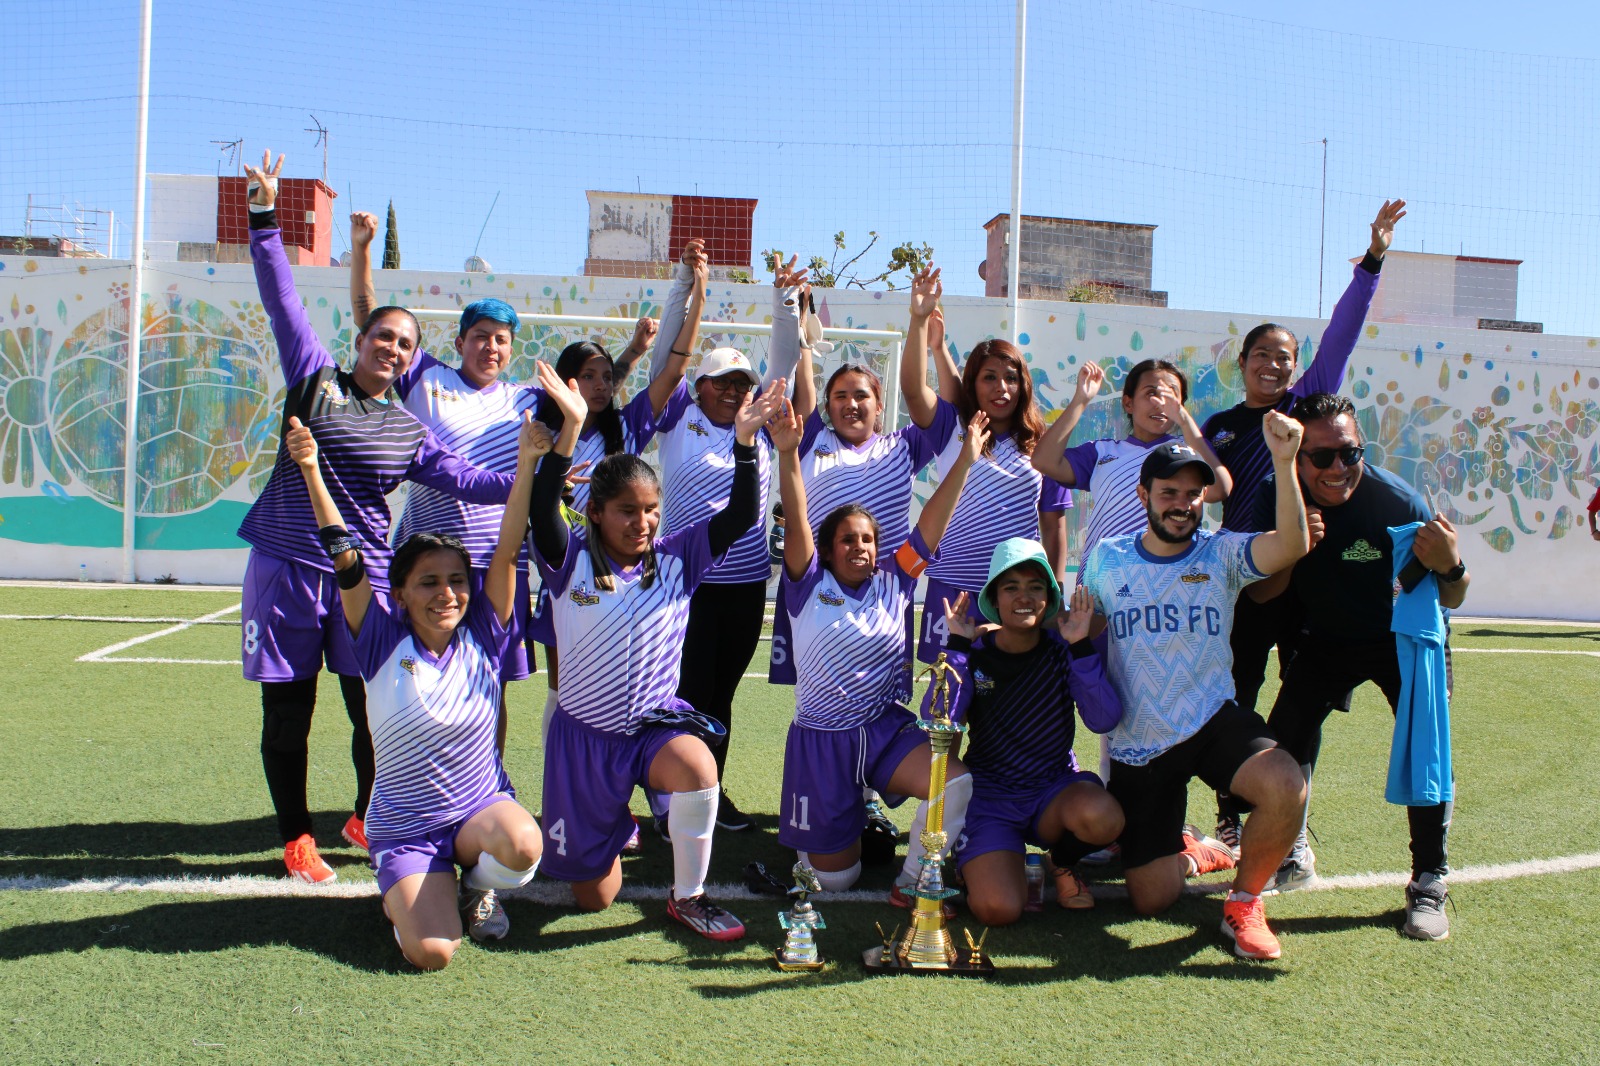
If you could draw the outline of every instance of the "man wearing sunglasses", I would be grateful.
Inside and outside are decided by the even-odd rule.
[[[1416,561],[1437,576],[1440,606],[1450,610],[1462,604],[1470,579],[1459,554],[1455,529],[1445,517],[1432,515],[1415,490],[1398,476],[1365,462],[1365,447],[1350,399],[1320,392],[1297,400],[1291,415],[1305,426],[1296,468],[1304,493],[1313,549],[1291,569],[1250,587],[1245,594],[1265,601],[1285,591],[1303,618],[1302,629],[1268,722],[1283,748],[1298,758],[1309,782],[1320,744],[1323,723],[1334,709],[1349,711],[1353,690],[1366,681],[1377,683],[1393,709],[1400,698],[1401,672],[1392,624],[1396,594],[1393,542],[1388,528],[1421,521],[1412,549]],[[1438,940],[1449,935],[1444,909],[1447,835],[1453,803],[1408,807],[1413,873],[1407,892],[1405,934],[1419,939]],[[1302,886],[1314,877],[1314,861],[1303,831],[1273,884],[1279,892]],[[1262,510],[1258,518],[1270,524],[1275,518]]]

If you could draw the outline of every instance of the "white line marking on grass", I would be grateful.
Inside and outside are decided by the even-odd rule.
[[[1600,657],[1600,651],[1580,650],[1501,648],[1463,648],[1451,646],[1451,654],[1463,653],[1535,654]]]
[[[242,621],[221,619],[191,619],[180,617],[165,617],[101,616],[94,615],[86,616],[62,614],[0,614],[0,621],[63,621],[96,623],[163,624],[185,623],[189,625],[207,625],[240,626]]]
[[[60,878],[21,876],[0,879],[0,891],[45,891],[77,894],[135,892],[261,898],[273,897],[376,898],[377,886],[373,881],[345,882],[316,887],[292,879],[243,876],[204,878],[139,877],[71,880]],[[1464,867],[1449,874],[1448,881],[1453,885],[1495,882],[1535,876],[1552,876],[1600,868],[1600,852],[1562,857]],[[1408,872],[1381,872],[1319,877],[1299,892],[1350,890],[1403,886],[1411,879]],[[572,905],[571,887],[562,882],[542,880],[501,895],[555,905]],[[629,902],[665,901],[669,886],[624,884],[617,899]],[[713,899],[771,901],[775,898],[753,894],[741,884],[711,884],[705,889]],[[886,892],[874,890],[853,890],[822,894],[819,899],[834,902],[887,903]],[[1186,892],[1196,895],[1220,894],[1231,888],[1231,882],[1212,881],[1188,883]],[[1093,884],[1093,893],[1100,898],[1125,898],[1126,892],[1121,885]]]
[[[135,662],[139,661],[215,663],[217,660],[184,660],[174,659],[142,660],[130,658],[109,658],[115,653],[166,636],[178,633],[197,625],[209,623],[240,610],[242,603],[238,603],[196,619],[188,620],[158,631],[116,643],[79,656],[76,661],[83,662]]]

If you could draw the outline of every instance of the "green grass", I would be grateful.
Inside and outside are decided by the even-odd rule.
[[[783,976],[768,961],[780,939],[774,902],[739,902],[752,936],[737,945],[714,945],[664,921],[660,902],[622,903],[597,916],[513,899],[511,940],[492,951],[468,945],[444,974],[412,974],[400,960],[374,898],[251,898],[147,893],[0,891],[0,1062],[837,1062],[1102,1060],[1196,1062],[1336,1056],[1354,1062],[1600,1061],[1592,1036],[1600,1003],[1593,949],[1600,871],[1455,886],[1452,940],[1417,944],[1398,935],[1400,892],[1391,888],[1300,893],[1269,904],[1287,954],[1276,964],[1243,964],[1224,951],[1216,899],[1187,898],[1161,919],[1140,919],[1117,900],[1084,914],[1051,910],[989,935],[1001,971],[993,983],[866,977],[858,953],[903,914],[883,904],[822,902],[824,973]],[[0,877],[277,876],[282,868],[258,757],[259,697],[231,666],[75,662],[83,653],[163,628],[151,623],[0,621],[9,666],[0,725],[8,756],[0,765]],[[1458,866],[1584,853],[1600,835],[1600,714],[1593,699],[1600,662],[1589,656],[1462,654],[1456,659],[1455,748],[1459,792],[1451,855]],[[1321,873],[1403,870],[1407,861],[1404,812],[1381,801],[1391,718],[1371,686],[1328,725],[1311,817]],[[751,858],[786,867],[774,833],[788,693],[748,678],[738,708],[728,788],[759,819],[757,832],[719,835],[711,879],[732,882]],[[371,881],[362,858],[336,841],[354,790],[338,686],[325,678],[311,745],[310,801],[341,881]],[[227,593],[0,588],[0,613],[194,618],[236,603]],[[508,768],[523,797],[537,801],[542,679],[513,686]],[[1476,623],[1456,627],[1458,646],[1600,650],[1600,630]],[[237,655],[237,628],[206,625],[137,645],[123,655],[224,660]],[[625,864],[629,883],[662,886],[670,877],[669,849],[647,832],[645,854]],[[1209,825],[1210,799],[1196,789],[1190,816]],[[869,867],[862,888],[886,888],[891,870]]]

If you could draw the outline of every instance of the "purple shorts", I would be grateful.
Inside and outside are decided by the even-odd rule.
[[[679,735],[695,736],[690,731],[667,726],[646,726],[634,735],[602,733],[578,722],[559,706],[552,715],[545,743],[542,820],[545,843],[542,871],[552,878],[572,882],[589,881],[607,874],[635,829],[629,806],[635,787],[647,788],[650,764],[663,747]]]
[[[508,626],[508,641],[501,665],[501,683],[524,680],[532,673],[529,643],[526,639],[526,628],[531,604],[528,574],[520,569],[517,573],[512,612]],[[473,595],[481,595],[486,568],[475,568],[471,572],[471,590]]]
[[[242,621],[241,652],[244,678],[256,682],[279,682],[311,678],[320,672],[324,663],[331,672],[357,676],[361,673],[333,574],[307,564],[253,550],[249,554],[243,582],[241,613]]]
[[[962,590],[933,578],[929,577],[924,602],[922,621],[916,655],[918,661],[932,664],[937,658],[938,654],[946,649],[948,641],[948,632],[944,614],[944,600],[948,599],[953,605]],[[966,590],[969,594],[967,617],[979,625],[988,623],[977,609],[977,590]]]
[[[822,730],[792,722],[785,747],[778,840],[782,846],[814,854],[830,854],[843,851],[858,841],[867,824],[862,789],[869,786],[882,794],[886,804],[897,807],[906,797],[888,794],[891,776],[908,755],[927,743],[914,715],[900,706],[890,706],[864,726],[839,730]]]
[[[437,873],[454,873],[456,868],[454,842],[461,829],[470,819],[496,803],[513,800],[511,795],[498,792],[489,795],[459,818],[420,835],[391,841],[369,840],[370,864],[375,872],[381,896],[386,894],[401,879],[414,874]]]
[[[531,608],[526,626],[526,637],[531,651],[531,645],[536,643],[551,647],[557,645],[549,590],[541,583],[539,590],[532,599]]]
[[[1069,786],[1082,782],[1101,784],[1099,776],[1091,771],[1070,770],[1046,785],[1027,791],[1018,791],[984,783],[975,777],[973,795],[969,805],[966,824],[955,849],[958,866],[979,856],[993,851],[1007,851],[1025,855],[1028,845],[1047,847],[1056,842],[1043,840],[1039,832],[1039,820],[1058,795]]]

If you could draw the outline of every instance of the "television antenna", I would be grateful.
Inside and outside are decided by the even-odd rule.
[[[242,154],[243,139],[239,138],[231,141],[213,140],[209,142],[218,147],[219,154],[227,153],[227,165],[234,168],[238,175],[238,162]],[[219,157],[218,166],[218,176],[220,176],[223,163]]]
[[[313,147],[322,147],[322,181],[326,185],[328,174],[328,159],[329,131],[314,114],[309,115],[315,126],[306,128],[303,132],[312,132],[318,134]]]

